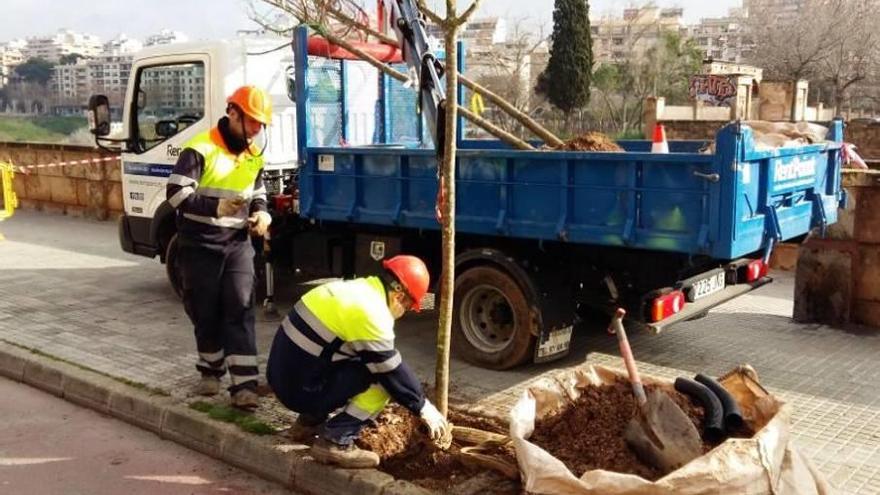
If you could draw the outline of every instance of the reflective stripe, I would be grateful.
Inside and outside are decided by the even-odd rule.
[[[251,194],[251,190],[240,191],[225,189],[205,187],[199,187],[197,192],[201,195],[211,197],[229,199],[243,198],[246,200],[250,198]]]
[[[248,355],[230,355],[226,357],[227,364],[230,366],[257,366],[257,357]]]
[[[256,200],[261,200],[266,201],[267,199],[267,195],[265,194],[256,194],[251,197],[251,201]]]
[[[280,323],[286,335],[299,347],[308,353],[316,357],[320,357],[323,350],[323,347],[314,342],[297,329],[286,316],[285,319]],[[346,356],[335,352],[331,359],[333,361],[337,361],[350,359],[350,356]]]
[[[377,363],[366,363],[367,368],[373,373],[386,373],[392,371],[398,367],[401,363],[402,359],[399,353],[395,353],[395,355],[388,359],[384,361]]]
[[[224,349],[216,352],[212,353],[199,352],[199,357],[209,362],[214,362],[219,361],[223,359],[225,354]]]
[[[184,213],[183,216],[188,219],[197,222],[220,227],[243,229],[247,227],[247,220],[233,217],[224,217],[218,218],[196,215],[188,213]]]
[[[173,206],[171,207],[177,208],[186,198],[195,193],[195,190],[191,187],[186,186],[182,188],[167,201]]]
[[[334,333],[315,316],[301,300],[299,300],[294,307],[297,313],[310,328],[328,343],[329,343],[336,339],[337,335]]]
[[[350,403],[345,407],[344,412],[362,421],[366,421],[370,419],[372,415],[368,412],[358,407],[352,403]]]
[[[390,400],[390,396],[383,386],[376,384],[372,384],[368,389],[352,398],[346,407],[345,412],[363,421],[377,416],[383,410]]]
[[[177,174],[171,174],[168,179],[168,184],[175,185],[186,186],[190,185],[197,186],[198,182],[194,179],[183,175]]]
[[[357,351],[364,351],[381,352],[394,350],[394,340],[360,340],[347,342],[350,347]]]
[[[259,377],[259,374],[245,375],[240,375],[230,374],[231,381],[233,385],[236,385],[250,381],[257,381]]]
[[[260,195],[264,197],[266,196],[267,192],[267,190],[265,186],[263,186],[258,189],[256,189],[252,192],[253,196],[257,196]]]

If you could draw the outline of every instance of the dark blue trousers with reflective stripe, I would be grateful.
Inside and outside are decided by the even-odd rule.
[[[228,246],[224,252],[192,245],[182,245],[179,252],[184,292],[184,307],[194,326],[197,347],[201,358],[196,367],[201,373],[220,377],[224,376],[227,366],[232,380],[231,393],[243,388],[256,388],[258,373],[256,358],[254,294],[255,277],[254,251],[249,241]]]
[[[374,378],[364,364],[354,360],[339,361],[334,363],[308,353],[291,341],[282,328],[278,328],[270,352],[266,372],[267,380],[280,402],[293,411],[306,415],[318,421],[323,421],[332,413],[347,404],[351,398],[367,389],[374,382]],[[322,435],[325,439],[341,445],[350,445],[367,422],[342,411],[325,423]]]

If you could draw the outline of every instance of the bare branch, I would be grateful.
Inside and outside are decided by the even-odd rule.
[[[474,0],[468,8],[461,15],[456,17],[454,21],[458,25],[460,26],[467,22],[470,17],[474,14],[481,4],[482,0]]]
[[[421,12],[424,13],[429,20],[439,26],[443,26],[447,20],[442,17],[429,8],[424,0],[417,0],[417,3]]]

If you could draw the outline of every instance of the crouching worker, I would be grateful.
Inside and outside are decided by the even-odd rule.
[[[434,440],[450,435],[449,424],[432,403],[427,400],[417,378],[394,347],[394,322],[408,310],[419,311],[419,302],[429,287],[429,275],[425,264],[416,256],[399,255],[383,262],[384,271],[382,275],[328,283],[311,290],[302,297],[281,324],[274,338],[267,366],[267,380],[281,403],[299,414],[292,432],[293,439],[307,441],[317,436],[311,450],[312,456],[320,462],[336,464],[346,468],[369,468],[379,465],[378,454],[356,448],[354,441],[368,421],[377,417],[391,398],[422,418]],[[341,408],[340,412],[331,417],[331,413]]]

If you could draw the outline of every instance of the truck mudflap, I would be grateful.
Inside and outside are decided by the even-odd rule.
[[[773,281],[772,277],[765,276],[752,282],[745,282],[727,286],[722,290],[698,300],[699,301],[686,303],[681,311],[669,317],[657,322],[649,323],[642,323],[647,330],[656,334],[661,332],[671,326],[696,317],[719,305],[749,292]]]

